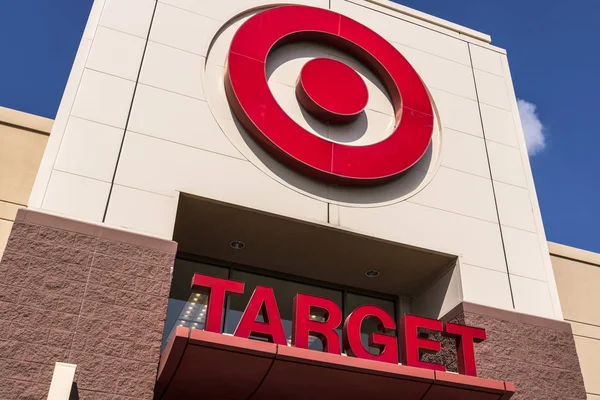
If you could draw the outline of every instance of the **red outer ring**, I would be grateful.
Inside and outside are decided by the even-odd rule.
[[[296,5],[275,7],[254,15],[241,26],[234,36],[229,52],[225,84],[226,94],[234,112],[247,131],[273,156],[285,164],[315,178],[338,184],[355,185],[369,185],[389,180],[407,170],[421,158],[427,149],[433,133],[433,115],[432,106],[426,89],[415,70],[401,54],[388,42],[376,33],[358,22],[332,11],[313,7]],[[371,69],[385,85],[393,103],[396,119],[396,128],[389,137],[377,143],[365,146],[356,146],[334,143],[316,136],[301,127],[286,114],[274,98],[268,86],[266,74],[266,63],[269,53],[280,45],[307,40],[329,44],[351,54]]]

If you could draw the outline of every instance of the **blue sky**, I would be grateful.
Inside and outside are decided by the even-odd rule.
[[[600,12],[600,2],[596,0],[574,0],[568,3],[543,0],[505,0],[499,1],[477,0],[401,0],[400,3],[491,35],[492,43],[507,50],[517,97],[535,105],[545,141],[545,147],[530,158],[547,236],[549,240],[593,251],[600,252],[600,127],[597,121],[600,111],[600,43],[600,27],[596,19]],[[529,130],[531,137],[536,137],[530,114],[524,128]]]
[[[598,0],[574,0],[568,3],[543,0],[509,0],[495,1],[473,0],[401,0],[400,3],[492,35],[493,44],[507,49],[517,96],[522,99],[525,127],[531,142],[537,141],[536,154],[530,157],[548,239],[600,253],[600,156],[600,128],[596,118],[600,113],[600,54],[599,50],[600,28],[597,23],[600,7]],[[86,20],[93,0],[19,0],[4,1],[0,8],[0,105],[52,118],[55,116]]]

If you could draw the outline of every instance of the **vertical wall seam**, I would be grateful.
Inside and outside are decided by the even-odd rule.
[[[513,309],[516,309],[509,268],[505,242],[500,217],[498,206],[498,202],[495,188],[493,174],[491,166],[488,148],[482,114],[476,78],[475,75],[475,70],[473,64],[471,49],[471,44],[467,43],[468,50],[475,91],[481,126],[484,140],[484,144],[492,188],[499,230],[501,239],[502,247],[506,268],[506,270]]]
[[[129,109],[117,158],[114,169],[113,176],[111,180],[110,187],[102,220],[103,223],[106,222],[106,218],[114,186],[120,160],[126,136],[137,91],[145,57],[154,20],[158,2],[158,0],[155,0],[155,2],[146,38],[144,47],[136,79]]]
[[[259,390],[269,375],[274,364],[277,359],[279,347],[281,345],[275,345],[275,354],[265,374],[260,381],[254,390],[250,393],[246,399],[247,400],[251,400]]]
[[[431,383],[429,387],[428,387],[426,391],[420,399],[421,400],[425,399],[427,396],[427,395],[430,391],[434,385],[434,383]]]
[[[97,253],[98,240],[98,236],[94,236],[94,242],[93,249],[90,255],[89,264],[89,270],[87,274],[86,282],[84,288],[84,292],[82,297],[81,302],[77,316],[77,321],[75,325],[75,329],[73,332],[73,339],[69,348],[69,362],[73,362],[74,345],[75,337],[79,330],[80,326],[82,312],[84,304],[90,283],[92,271]]]
[[[536,227],[536,233],[538,237],[538,246],[543,259],[543,263],[546,281],[554,316],[564,318],[562,310],[560,297],[558,293],[558,288],[553,268],[551,255],[548,248],[548,242],[542,214],[532,169],[524,137],[520,113],[518,107],[518,100],[514,89],[512,77],[508,61],[508,57],[505,55],[500,57],[504,76],[505,88],[509,94],[509,98],[514,98],[514,101],[511,100],[511,110],[513,117],[513,124],[517,136],[518,146],[521,153],[521,163],[524,170],[527,182],[527,186],[530,202],[530,206],[534,219]]]

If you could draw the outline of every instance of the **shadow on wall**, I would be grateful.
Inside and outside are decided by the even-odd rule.
[[[78,390],[77,382],[73,382],[70,395],[69,396],[69,400],[79,400],[80,398]]]
[[[462,302],[462,292],[460,284],[460,272],[457,260],[455,259],[450,264],[445,271],[437,276],[433,275],[426,286],[417,294],[411,297],[411,313],[422,316],[435,319],[441,318]]]

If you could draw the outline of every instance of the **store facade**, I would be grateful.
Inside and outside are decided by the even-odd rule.
[[[216,3],[176,0],[95,0],[27,208],[19,210],[0,265],[4,276],[2,362],[7,369],[0,398],[43,398],[62,382],[53,363],[62,362],[78,366],[69,381],[80,398],[146,398],[169,399],[203,396],[210,399],[363,398],[402,392],[405,399],[584,399],[586,395],[570,325],[563,318],[505,51],[490,44],[491,37],[383,0],[309,0],[292,4],[247,0]]]

